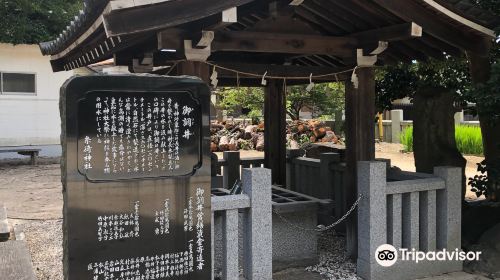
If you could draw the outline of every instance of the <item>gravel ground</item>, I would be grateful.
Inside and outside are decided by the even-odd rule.
[[[21,229],[24,233],[32,259],[34,269],[38,280],[63,280],[62,255],[62,220],[48,220],[46,221],[39,221],[26,223],[21,225]]]
[[[328,231],[321,234],[319,237],[318,243],[320,255],[319,260],[319,264],[305,268],[307,271],[320,273],[325,279],[332,280],[355,280],[362,279],[356,276],[356,264],[349,259],[346,254],[345,243],[345,237],[339,236],[333,231]]]
[[[57,163],[59,159],[41,159],[40,165],[36,166],[25,165],[28,159],[18,160],[0,161],[0,200],[6,204],[11,225],[15,226],[20,225],[25,234],[32,257],[33,263],[38,280],[62,280],[62,220],[31,221],[28,219],[55,219],[62,218],[62,199],[60,177],[60,167]],[[309,267],[305,271],[319,273],[326,279],[357,280],[355,273],[356,267],[345,255],[345,238],[336,235],[332,232],[322,233],[319,240],[320,252],[320,264]],[[401,144],[376,144],[377,157],[391,158],[393,165],[398,165],[401,169],[411,171],[414,167],[412,154],[403,154],[399,152]],[[475,163],[481,161],[480,157],[466,156],[468,162],[467,175],[471,176],[470,172],[475,171]],[[245,156],[259,156],[259,152],[253,152]],[[294,275],[293,271],[288,275]]]

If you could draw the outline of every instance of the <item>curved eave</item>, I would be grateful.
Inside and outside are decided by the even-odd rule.
[[[492,38],[496,38],[495,32],[491,29],[473,21],[468,19],[435,1],[433,0],[419,0],[430,7],[440,14],[444,15],[451,20],[479,33],[488,37]]]
[[[436,2],[445,7],[449,10],[469,20],[474,22],[479,23],[483,26],[493,29],[500,25],[500,17],[487,10],[482,9],[476,4],[471,0],[433,0]]]
[[[109,3],[109,0],[85,0],[83,8],[70,24],[61,32],[57,38],[51,41],[43,42],[39,44],[40,49],[43,55],[53,55],[61,52],[76,41],[93,26],[95,21],[104,13]]]

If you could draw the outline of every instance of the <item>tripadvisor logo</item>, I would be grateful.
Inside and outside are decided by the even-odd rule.
[[[376,250],[375,254],[375,258],[378,264],[384,267],[389,267],[395,264],[398,258],[398,253],[395,247],[389,244],[384,244],[380,246]]]
[[[451,251],[444,249],[437,251],[424,252],[413,249],[410,250],[405,248],[401,248],[398,250],[393,246],[389,244],[380,245],[375,252],[375,258],[378,264],[384,267],[389,267],[395,264],[399,258],[402,261],[411,261],[417,263],[424,260],[431,261],[475,261],[479,260],[481,253],[480,251],[474,252],[473,251],[467,252],[461,251],[458,249]]]

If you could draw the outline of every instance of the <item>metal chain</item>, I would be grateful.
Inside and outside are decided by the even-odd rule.
[[[291,222],[290,221],[275,210],[273,210],[274,215],[275,214],[282,220],[289,225],[297,229],[307,231],[323,232],[329,230],[344,221],[356,208],[359,204],[360,201],[362,197],[361,193],[358,198],[354,203],[352,206],[340,219],[333,223],[327,226],[322,225],[318,225],[317,228],[305,228]]]

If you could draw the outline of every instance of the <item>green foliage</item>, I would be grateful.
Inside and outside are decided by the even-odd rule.
[[[221,88],[219,93],[222,98],[220,105],[220,108],[227,111],[230,114],[234,114],[239,112],[243,109],[249,112],[243,115],[253,118],[257,118],[262,116],[262,112],[264,104],[264,93],[262,88],[250,87],[234,88],[230,88]]]
[[[310,92],[306,92],[306,86],[292,86],[287,88],[286,98],[287,110],[288,116],[294,120],[298,119],[300,110],[310,108],[313,112],[313,117],[317,117],[321,115],[333,115],[335,111],[344,110],[344,88],[343,84],[337,83],[316,84]],[[247,117],[256,118],[261,117],[264,104],[264,92],[262,88],[248,87],[242,88],[224,88],[220,89],[220,94],[222,98],[220,105],[221,109],[226,110],[230,114],[237,114],[242,110]]]
[[[68,25],[74,16],[78,14],[78,11],[82,6],[83,1],[77,0],[4,0],[0,2],[0,42],[16,44],[34,44],[53,39]]]
[[[470,126],[460,125],[455,127],[455,136],[458,150],[463,154],[482,155],[483,153],[483,148],[481,130],[479,126]]]
[[[498,160],[492,161],[483,160],[481,163],[476,164],[478,165],[477,169],[480,174],[469,178],[469,183],[468,183],[471,187],[471,191],[475,193],[478,198],[483,195],[487,198],[491,200],[498,201],[500,198],[500,180],[494,178],[500,178],[500,159],[496,159]]]
[[[296,86],[288,87],[286,99],[287,105],[287,115],[293,120],[299,119],[299,114],[302,109],[308,108],[312,110],[313,119],[321,115],[333,115],[335,111],[344,110],[345,90],[343,84],[339,83],[324,83],[322,84],[316,84],[310,92],[306,90],[307,85]]]
[[[448,56],[443,60],[430,59],[426,62],[417,62],[410,64],[399,63],[399,64],[382,68],[377,71],[376,92],[376,103],[379,111],[388,110],[392,108],[392,101],[406,97],[413,98],[419,88],[430,87],[443,87],[451,90],[457,94],[455,96],[457,101],[462,103],[466,101],[465,93],[470,89],[471,82],[467,62],[462,58],[455,58]]]
[[[493,123],[496,123],[500,121],[500,62],[492,65],[491,76],[488,82],[481,84],[476,85],[467,95],[472,102],[476,103],[476,108],[477,112],[479,112]]]
[[[458,150],[464,154],[483,155],[483,149],[481,131],[480,127],[474,126],[459,125],[455,127],[455,137]],[[411,126],[404,129],[400,135],[400,140],[404,147],[404,151],[409,152],[413,152],[413,127]]]
[[[388,110],[392,109],[392,106],[391,102],[395,100],[407,97],[413,98],[416,89],[417,77],[415,70],[416,66],[400,63],[399,64],[382,68],[378,68],[376,72],[376,104],[379,111]]]
[[[412,152],[413,150],[413,127],[411,126],[404,128],[400,135],[400,141],[403,145],[405,153],[406,152]]]

